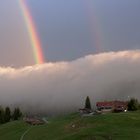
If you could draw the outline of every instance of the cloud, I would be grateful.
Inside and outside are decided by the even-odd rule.
[[[71,62],[66,62],[48,63],[40,65],[30,66],[18,69],[8,67],[6,68],[0,67],[0,103],[3,105],[18,105],[26,111],[38,112],[45,113],[58,113],[76,110],[84,105],[84,100],[86,96],[90,96],[92,104],[93,106],[97,101],[102,100],[116,99],[127,100],[128,96],[140,98],[140,50],[136,50],[132,51],[111,52],[94,55],[89,55]]]

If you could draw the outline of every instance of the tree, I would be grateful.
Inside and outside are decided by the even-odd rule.
[[[6,107],[5,109],[5,113],[4,118],[5,122],[9,122],[11,118],[11,111],[9,107]]]
[[[90,109],[91,109],[91,105],[89,96],[88,95],[85,101],[85,108]]]
[[[4,118],[4,114],[5,114],[3,109],[0,105],[0,124],[3,124],[5,122]]]
[[[135,111],[139,109],[139,103],[137,99],[133,98],[129,100],[131,101],[128,102],[128,110],[131,111]]]
[[[15,108],[12,116],[13,118],[13,120],[18,120],[22,115],[22,114],[19,108]]]

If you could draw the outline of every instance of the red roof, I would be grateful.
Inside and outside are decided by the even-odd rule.
[[[107,107],[110,106],[108,107],[112,106],[110,107],[115,106],[127,106],[127,102],[121,101],[105,101],[103,102],[97,102],[96,105],[98,107]]]

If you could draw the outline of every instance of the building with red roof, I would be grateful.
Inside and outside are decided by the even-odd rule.
[[[127,102],[123,101],[106,101],[102,102],[97,102],[96,104],[97,110],[107,112],[114,111],[118,112],[122,112],[126,110],[127,110]]]

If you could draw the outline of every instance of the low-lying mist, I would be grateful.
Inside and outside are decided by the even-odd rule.
[[[7,105],[11,106],[15,105],[21,107],[24,111],[28,112],[52,114],[62,113],[71,111],[75,111],[84,106],[84,101],[86,96],[90,96],[91,102],[93,107],[97,101],[106,100],[118,100],[116,99],[124,100],[128,100],[128,97],[133,97],[140,98],[140,50],[133,51],[111,52],[94,55],[84,56],[86,57],[78,59],[74,61],[68,62],[48,63],[40,65],[31,66],[18,69],[8,67],[6,68],[0,67],[0,105]]]

